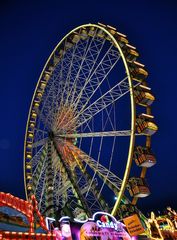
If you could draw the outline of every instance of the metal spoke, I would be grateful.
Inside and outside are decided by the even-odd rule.
[[[81,57],[81,61],[79,66],[76,65],[72,66],[76,68],[77,75],[73,77],[73,83],[70,81],[72,83],[69,92],[64,94],[66,95],[65,99],[63,94],[63,96],[60,104],[59,107],[59,109],[64,101],[64,105],[66,106],[69,104],[75,106],[77,105],[76,100],[76,98],[79,102],[80,97],[81,98],[84,87],[86,86],[85,79],[87,79],[89,80],[97,60],[100,54],[102,48],[104,44],[105,40],[103,40],[93,38],[90,43],[87,50],[87,45],[84,51],[85,53],[84,57]],[[59,128],[60,124],[56,127]],[[69,85],[67,82],[65,83],[68,85]],[[64,113],[67,114],[67,111]],[[59,123],[62,124],[62,121]],[[76,56],[77,58],[80,56]],[[76,95],[78,95],[79,92],[79,96]],[[68,98],[69,96],[69,100]]]
[[[46,138],[42,139],[33,143],[33,148],[36,148],[42,146],[40,145],[45,145],[48,139],[49,138]]]
[[[109,171],[106,167],[103,166],[91,157],[86,154],[86,153],[79,149],[75,146],[71,144],[67,143],[68,147],[76,154],[77,154],[78,158],[82,159],[82,161],[83,161],[100,177],[105,180],[106,177],[106,179],[110,184],[114,185],[115,188],[119,189],[121,185],[122,181],[120,178],[113,173]]]
[[[89,137],[105,137],[120,136],[130,136],[131,134],[131,130],[124,130],[122,131],[117,131],[101,132],[96,132],[80,133],[71,134],[61,135],[56,135],[56,137],[69,138],[74,138]]]
[[[115,86],[110,89],[95,101],[92,103],[82,111],[79,111],[77,115],[70,121],[65,125],[63,126],[67,127],[70,124],[77,119],[78,119],[78,123],[77,126],[78,128],[85,123],[91,119],[92,117],[108,107],[108,106],[112,104],[129,92],[129,90],[128,77],[126,76],[122,81],[118,82]]]
[[[84,84],[81,90],[75,100],[74,103],[75,108],[79,106],[77,105],[84,100],[85,100],[85,97],[83,97],[83,93],[87,93],[87,100],[85,104],[89,103],[88,102],[88,93],[92,94],[91,95],[90,98],[92,97],[94,93],[93,90],[93,85],[94,87],[95,92],[107,76],[117,62],[119,60],[120,56],[117,52],[117,51],[112,50],[112,47],[114,46],[111,45],[93,72],[92,71],[95,64],[100,53],[102,48],[101,47],[98,51],[98,55],[96,59],[94,59],[94,64],[89,73],[89,75],[86,79],[84,75]],[[114,56],[113,60],[112,58],[111,60],[110,56]],[[106,69],[105,67],[106,64]],[[109,61],[109,65],[108,63]]]
[[[38,163],[41,157],[41,155],[45,156],[46,154],[46,145],[43,145],[35,154],[31,160],[32,166],[34,170],[35,167]]]
[[[97,45],[96,45],[94,41],[97,38],[93,37],[90,42],[89,46],[86,50],[84,56],[81,57],[82,61],[79,67],[79,69],[75,78],[73,82],[73,88],[71,88],[71,90],[68,95],[71,96],[72,96],[70,102],[71,103],[73,103],[75,100],[78,93],[76,92],[80,91],[78,92],[82,91],[84,83],[81,83],[90,76],[91,73],[94,68],[96,62],[104,45],[105,41],[106,40],[101,41],[98,39],[97,39],[99,44]],[[97,52],[92,55],[92,46],[94,42],[95,46],[96,47],[97,47]],[[90,57],[91,56],[93,57]]]

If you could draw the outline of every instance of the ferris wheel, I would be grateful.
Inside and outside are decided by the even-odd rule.
[[[146,81],[148,73],[143,64],[137,61],[139,54],[134,46],[130,45],[126,36],[110,26],[99,23],[97,24],[88,24],[77,27],[67,34],[57,45],[49,57],[40,76],[33,96],[29,112],[26,130],[24,149],[24,173],[25,189],[27,198],[33,193],[36,197],[40,211],[51,216],[59,209],[62,214],[68,214],[77,218],[84,218],[89,217],[96,211],[101,210],[109,212],[117,216],[125,206],[132,206],[136,204],[138,198],[148,196],[150,192],[145,177],[147,169],[156,163],[155,157],[151,150],[151,135],[155,133],[158,128],[154,121],[151,112],[151,105],[155,99]]]

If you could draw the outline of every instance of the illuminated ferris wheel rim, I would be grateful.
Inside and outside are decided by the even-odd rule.
[[[27,140],[28,128],[30,121],[31,116],[34,112],[33,111],[34,103],[36,95],[41,83],[44,74],[48,65],[54,54],[57,50],[68,37],[76,32],[81,29],[87,28],[91,28],[92,27],[103,31],[110,39],[110,40],[118,50],[121,57],[123,61],[129,85],[129,90],[131,106],[131,129],[130,129],[128,134],[130,137],[130,141],[127,162],[124,175],[118,196],[116,202],[112,211],[112,214],[116,214],[115,213],[122,198],[123,194],[125,190],[129,175],[133,156],[135,137],[135,130],[136,116],[135,118],[136,112],[134,94],[132,80],[130,73],[128,64],[123,52],[117,41],[113,35],[101,24],[102,25],[96,24],[86,24],[78,27],[69,32],[57,45],[49,57],[42,71],[37,84],[32,100],[28,117],[26,132],[25,138],[24,161],[24,172],[25,190],[27,198],[28,198],[26,182],[26,171],[25,173],[26,165],[26,144]],[[79,133],[74,133],[76,134],[66,134],[62,136],[62,134],[58,137],[63,137],[67,138],[77,136],[75,137],[79,137]],[[141,177],[144,177],[146,172],[146,168],[142,169]],[[95,133],[95,136],[100,134],[99,133]],[[113,29],[115,32],[115,29],[109,26],[107,26]],[[127,135],[123,132],[122,130],[122,134]],[[84,137],[84,133],[83,132],[82,137]],[[117,133],[115,134],[120,134],[121,136],[121,133]],[[47,79],[46,84],[46,86],[48,81]],[[150,141],[150,138],[147,140]]]

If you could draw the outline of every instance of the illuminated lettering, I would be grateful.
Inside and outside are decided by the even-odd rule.
[[[99,220],[96,221],[98,227],[103,228],[112,228],[116,230],[118,229],[118,228],[117,224],[112,222],[113,221],[107,222],[103,222]]]
[[[102,222],[100,220],[96,220],[98,221],[96,222],[99,228],[100,227],[101,229],[102,225]]]

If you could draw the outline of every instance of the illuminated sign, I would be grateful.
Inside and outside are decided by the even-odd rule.
[[[117,224],[116,224],[112,222],[106,222],[106,223],[99,220],[96,221],[98,222],[96,222],[98,226],[98,227],[107,228],[115,228],[113,229],[117,230]]]
[[[135,214],[133,215],[123,219],[123,221],[125,224],[128,231],[131,237],[132,236],[136,236],[144,232],[144,229],[139,218],[137,214]]]
[[[125,225],[123,223],[119,222],[111,215],[107,213],[103,212],[98,212],[93,215],[93,217],[86,220],[80,220],[76,219],[72,220],[68,217],[63,217],[58,221],[59,227],[56,231],[60,231],[62,236],[62,240],[87,240],[85,239],[94,240],[96,237],[100,240],[117,240],[119,239],[130,240],[131,238],[124,228]],[[47,218],[46,217],[48,229],[52,231],[52,222],[55,219]],[[61,240],[61,237],[57,238]]]
[[[111,228],[117,230],[115,231],[119,231],[123,230],[123,224],[121,222],[117,222],[117,220],[111,215],[107,213],[99,212],[97,212],[97,213],[93,215],[93,219],[92,220],[96,222],[97,226],[100,228]]]

